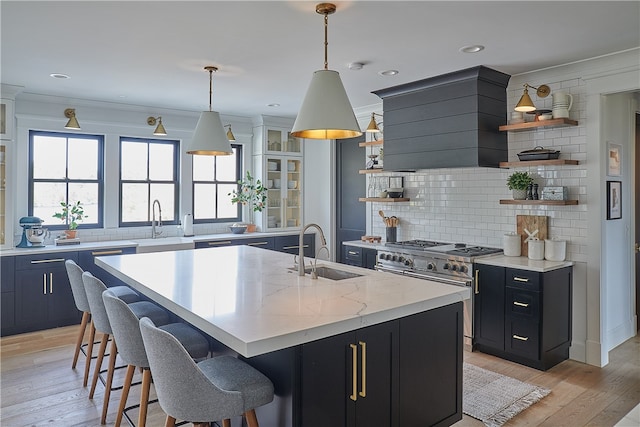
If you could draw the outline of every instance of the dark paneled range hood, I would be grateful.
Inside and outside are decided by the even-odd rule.
[[[498,131],[499,126],[505,123],[507,111],[506,88],[511,76],[483,66],[476,67],[372,92],[383,99],[384,121],[384,170],[401,171],[424,169],[466,167],[498,167],[500,162],[508,159],[507,133]]]

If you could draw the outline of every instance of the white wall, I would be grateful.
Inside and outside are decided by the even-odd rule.
[[[335,184],[335,165],[333,161],[335,148],[335,141],[305,139],[304,145],[304,224],[315,223],[322,228],[327,242],[327,246],[330,250],[334,246],[333,235],[335,212],[335,204],[333,195]],[[326,259],[326,251],[319,254],[319,259]],[[320,248],[320,240],[316,238],[316,248]],[[336,254],[331,253],[331,259],[336,260]]]

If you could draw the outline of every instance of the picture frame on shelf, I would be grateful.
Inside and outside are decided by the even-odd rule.
[[[607,220],[613,220],[622,218],[621,202],[622,202],[621,181],[607,181]]]
[[[607,167],[608,165],[607,174],[609,176],[621,176],[622,150],[622,145],[613,143],[614,142],[607,142]]]

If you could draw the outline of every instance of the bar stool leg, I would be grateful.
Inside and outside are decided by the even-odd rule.
[[[109,339],[109,334],[103,334],[101,339],[96,365],[94,368],[94,373],[91,387],[89,395],[89,399],[93,399],[93,397],[100,372],[102,364],[106,350],[107,343]]]
[[[175,418],[168,415],[167,416],[165,424],[165,427],[175,427],[176,418],[175,420]]]
[[[81,323],[77,340],[72,364],[72,369],[75,369],[84,337],[89,317],[89,312],[83,312]]]
[[[126,404],[132,381],[135,371],[136,366],[132,365],[128,365],[124,382],[116,420],[114,426],[115,427],[120,427]]]
[[[244,413],[245,414],[248,426],[251,427],[259,427],[259,426],[254,408]]]
[[[222,419],[223,427],[231,427],[231,424],[230,419],[224,419],[223,421]]]
[[[87,386],[89,375],[91,363],[96,330],[93,322],[90,322],[90,332],[88,345],[87,350],[85,367],[83,383],[83,387]]]
[[[117,346],[114,338],[112,338],[110,349],[110,354],[107,372],[107,379],[106,379],[102,413],[101,420],[101,424],[106,424],[106,420],[109,403],[110,394],[112,386],[114,373],[115,369],[115,365],[117,353]]]
[[[151,377],[151,372],[149,368],[143,368],[142,383],[141,389],[140,406],[138,423],[138,427],[145,427],[147,415],[149,395],[150,391]]]

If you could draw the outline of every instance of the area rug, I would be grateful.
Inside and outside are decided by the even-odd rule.
[[[480,420],[486,425],[492,427],[502,425],[519,413],[537,402],[549,394],[550,390],[522,382],[516,379],[474,366],[470,364],[464,363],[463,370],[463,413]]]

